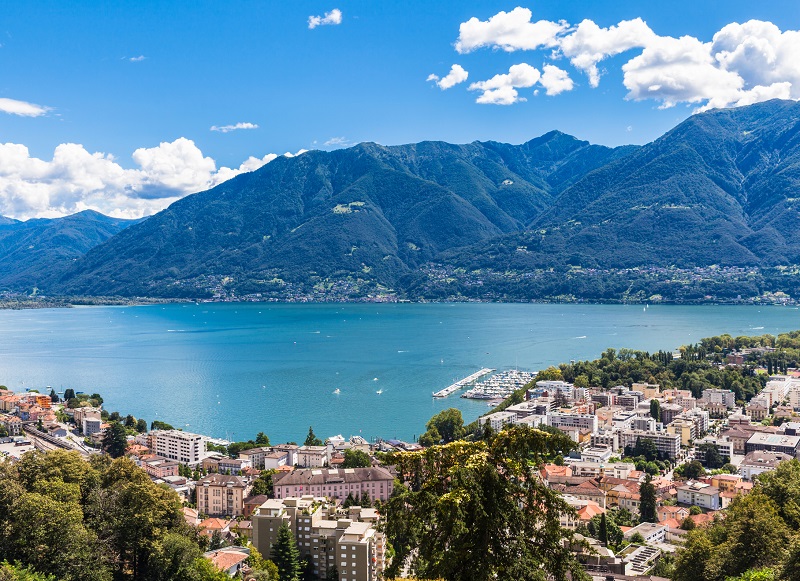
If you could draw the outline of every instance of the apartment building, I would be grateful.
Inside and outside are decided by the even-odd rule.
[[[195,466],[201,462],[207,453],[207,444],[206,437],[196,434],[175,430],[152,430],[148,436],[149,442],[148,447],[156,454],[190,466]]]
[[[329,463],[330,459],[328,446],[304,446],[306,445],[298,447],[296,457],[296,465],[306,468],[312,468],[321,467]]]
[[[735,408],[735,395],[733,391],[730,390],[716,389],[707,389],[702,392],[701,402],[708,403],[722,403],[729,409]]]
[[[6,429],[8,436],[17,436],[22,434],[22,421],[19,417],[10,415],[2,415],[0,418],[0,422]]]
[[[696,424],[691,420],[679,417],[667,426],[667,433],[680,435],[681,441],[681,445],[685,446],[689,446],[693,440],[698,436],[697,431]]]
[[[271,550],[281,526],[285,523],[294,533],[301,557],[309,562],[316,577],[326,578],[329,571],[336,567],[340,581],[375,581],[382,575],[386,565],[386,540],[384,535],[376,529],[379,519],[378,513],[373,509],[354,507],[347,509],[337,509],[324,498],[307,496],[268,500],[252,513],[253,542],[259,552],[266,558],[271,557]]]
[[[680,454],[681,439],[680,435],[661,432],[648,432],[636,430],[625,430],[619,433],[620,439],[620,448],[624,450],[627,446],[634,447],[639,439],[649,439],[653,441],[659,453],[670,459],[674,459]]]
[[[762,451],[779,452],[795,457],[799,457],[800,436],[792,436],[783,434],[765,433],[754,433],[748,440],[745,446],[745,452]]]
[[[323,469],[298,469],[288,473],[279,473],[274,475],[274,490],[276,498],[282,498],[299,497],[310,494],[314,496],[333,498],[344,500],[350,494],[359,499],[366,492],[372,501],[376,500],[387,501],[392,492],[394,484],[394,476],[386,469],[379,466],[369,468]]]
[[[504,427],[515,424],[518,416],[512,411],[502,411],[500,412],[496,412],[482,417],[478,420],[480,425],[489,424],[492,430],[496,432],[502,430]],[[527,415],[524,417],[531,417]]]
[[[592,433],[596,432],[598,428],[598,420],[596,415],[592,414],[573,414],[558,412],[549,413],[547,421],[551,427],[562,428],[570,428],[585,429]]]
[[[686,505],[695,505],[708,510],[718,510],[722,508],[720,501],[720,492],[718,488],[702,482],[689,481],[686,486],[681,486],[677,488],[677,499],[678,503]]]
[[[198,481],[196,485],[198,512],[213,516],[226,516],[235,517],[243,514],[247,487],[244,481],[240,477],[218,474],[211,474]]]

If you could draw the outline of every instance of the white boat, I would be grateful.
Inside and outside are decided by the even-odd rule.
[[[380,389],[376,391],[376,394],[380,395],[384,392],[382,391],[384,390]]]
[[[336,389],[335,389],[333,393],[337,395],[339,395],[341,393],[339,388],[338,388]]]

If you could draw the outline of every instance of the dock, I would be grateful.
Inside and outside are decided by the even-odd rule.
[[[433,398],[445,398],[459,390],[464,388],[472,384],[482,377],[492,373],[496,370],[487,368],[484,368],[466,377],[439,391],[433,393]]]

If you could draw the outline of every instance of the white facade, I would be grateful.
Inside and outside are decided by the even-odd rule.
[[[548,415],[548,425],[558,428],[571,428],[586,429],[593,433],[598,430],[598,423],[597,416],[593,414],[570,414],[558,412],[554,412]]]
[[[717,389],[707,389],[702,392],[701,400],[705,402],[714,403],[722,403],[729,409],[735,408],[735,394],[731,390]]]
[[[501,430],[506,426],[514,424],[516,422],[517,416],[515,413],[507,411],[502,411],[500,412],[496,412],[480,418],[478,422],[482,425],[489,423],[490,427],[496,432]]]
[[[154,453],[187,465],[198,465],[206,455],[207,451],[206,436],[175,430],[154,430],[150,432],[151,448]]]
[[[719,489],[704,483],[691,481],[685,486],[677,487],[677,499],[679,504],[695,505],[708,510],[717,510],[721,509]]]

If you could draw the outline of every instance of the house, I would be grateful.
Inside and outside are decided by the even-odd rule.
[[[235,521],[231,520],[218,518],[207,518],[198,524],[197,526],[199,534],[206,536],[210,538],[216,533],[219,533],[223,538],[229,535],[231,524]]]
[[[5,428],[7,432],[8,436],[18,436],[22,434],[22,421],[19,417],[10,415],[2,415],[0,418],[0,422]]]
[[[243,516],[246,518],[250,517],[254,510],[260,506],[270,498],[265,495],[258,495],[256,496],[250,496],[244,499],[243,504]]]
[[[679,523],[680,523],[690,514],[688,508],[679,506],[659,506],[657,509],[657,518],[660,523],[673,519]]]
[[[166,477],[177,476],[179,464],[176,462],[157,455],[145,455],[140,458],[141,466],[152,478],[162,479]]]
[[[689,481],[686,485],[677,487],[678,503],[686,505],[694,505],[709,510],[718,510],[721,508],[720,491],[717,487],[701,482],[693,481]]]
[[[245,566],[245,562],[250,554],[250,550],[244,547],[228,547],[204,553],[204,557],[210,561],[218,569],[227,573],[231,578],[235,577],[242,571]]]
[[[739,474],[746,480],[753,481],[755,477],[762,473],[774,470],[780,462],[791,460],[794,456],[778,452],[755,451],[746,455],[739,467]]]
[[[302,446],[297,449],[296,457],[297,459],[297,465],[306,468],[311,468],[322,467],[328,463],[329,459],[329,450],[327,446]]]

